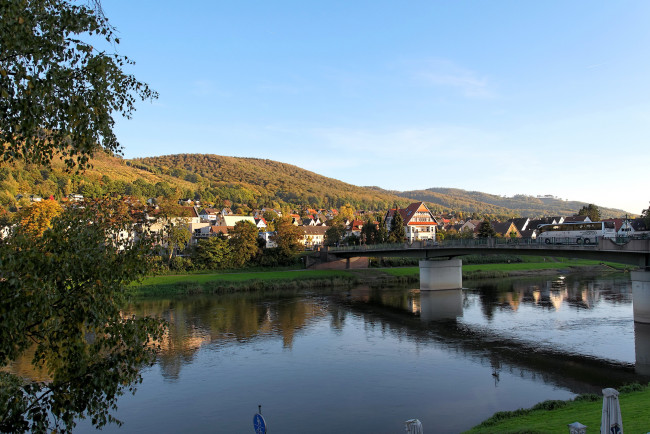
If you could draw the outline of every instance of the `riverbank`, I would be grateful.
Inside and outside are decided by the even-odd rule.
[[[387,286],[403,284],[417,284],[419,280],[419,267],[396,267],[394,268],[377,268],[346,270],[299,270],[190,274],[153,276],[146,278],[140,283],[131,286],[133,296],[141,297],[176,294],[219,293],[227,293],[239,291],[289,289],[332,288],[366,284],[372,286]],[[616,264],[602,264],[597,261],[583,260],[556,261],[513,263],[463,265],[463,280],[533,275],[548,275],[586,272],[623,271],[623,267]]]
[[[509,412],[497,412],[490,418],[465,433],[566,433],[568,429],[567,425],[577,421],[588,427],[588,432],[598,432],[600,427],[602,407],[602,396],[592,394],[578,396],[574,401],[545,401],[529,409],[521,409]],[[629,432],[640,433],[650,432],[650,418],[647,410],[650,405],[650,387],[636,384],[619,388],[619,399],[624,431]]]

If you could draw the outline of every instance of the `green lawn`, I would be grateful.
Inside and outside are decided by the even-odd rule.
[[[545,262],[526,262],[516,263],[494,264],[481,264],[463,265],[462,270],[466,273],[480,271],[500,271],[504,272],[515,271],[535,270],[562,269],[567,269],[568,267],[591,266],[596,266],[602,263],[594,260],[565,260],[560,262],[549,261]],[[419,275],[419,268],[417,266],[413,267],[381,268],[382,272],[395,276]],[[606,263],[609,266],[620,268],[620,264],[614,264]]]
[[[191,282],[202,283],[218,281],[229,282],[239,282],[251,280],[266,280],[270,281],[283,280],[293,280],[316,279],[339,277],[352,277],[351,272],[344,270],[295,270],[293,271],[277,271],[255,272],[227,273],[194,274],[178,275],[162,275],[145,278],[140,284],[144,286],[165,285],[187,282]]]
[[[524,410],[520,412],[525,414],[504,419],[499,422],[493,423],[489,420],[465,433],[568,433],[567,425],[577,421],[588,427],[587,432],[599,432],[602,407],[602,398],[600,397],[595,401],[578,401],[568,402],[565,406],[552,410],[539,409],[530,411]],[[624,431],[630,433],[645,433],[650,432],[650,388],[645,388],[644,390],[620,394],[619,397]],[[499,413],[492,417],[498,419]],[[545,403],[537,405],[543,407]],[[519,412],[510,412],[514,414]],[[506,416],[508,412],[504,412]]]

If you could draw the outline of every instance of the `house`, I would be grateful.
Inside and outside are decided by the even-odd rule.
[[[592,220],[587,216],[577,215],[573,215],[575,216],[566,217],[563,222],[566,223],[587,222],[591,222]]]
[[[360,220],[353,220],[353,221],[346,224],[346,232],[345,237],[355,236],[357,237],[361,237],[361,233],[364,223],[364,221]]]
[[[473,233],[476,231],[481,222],[481,220],[468,220],[463,224],[461,226],[459,230],[458,228],[458,232],[470,231]]]
[[[80,194],[70,194],[69,193],[68,198],[71,202],[81,202],[84,200],[84,196]]]
[[[536,239],[537,235],[537,230],[535,229],[525,229],[527,230],[520,231],[521,237],[524,238],[528,238],[534,240]]]
[[[304,237],[302,241],[306,248],[315,248],[323,245],[325,237],[325,232],[329,229],[325,226],[302,226],[304,233]]]
[[[265,231],[266,227],[267,229],[267,224],[265,219],[263,218],[255,218],[255,224],[259,231]]]
[[[199,213],[200,218],[205,221],[215,221],[218,219],[218,215],[219,211],[217,209],[211,208],[203,208]]]
[[[515,226],[517,230],[521,235],[521,232],[527,229],[527,226],[531,219],[527,218],[513,218],[506,221],[508,222],[512,222]]]
[[[275,235],[275,232],[261,232],[257,235],[264,240],[266,244],[265,245],[266,248],[275,248],[277,247],[277,243],[275,243],[272,239],[273,235]]]
[[[194,204],[194,200],[188,198],[178,199],[178,204],[184,206],[193,206]]]
[[[221,225],[226,226],[234,227],[236,223],[242,221],[246,221],[256,226],[257,226],[255,220],[252,216],[232,215],[223,215],[221,219]]]
[[[322,224],[319,218],[303,218],[302,220],[303,226],[318,226]]]
[[[560,224],[564,222],[564,217],[547,217],[543,218],[534,220],[530,220],[525,227],[524,230],[537,230],[540,225],[547,224]]]
[[[646,237],[650,234],[650,230],[645,223],[645,218],[637,218],[632,220],[626,219],[622,222],[621,227],[617,231],[617,236],[630,237]]]
[[[221,211],[221,214],[222,216],[233,215],[232,209],[228,207],[224,207]]]
[[[435,240],[437,223],[433,215],[428,208],[423,202],[417,202],[410,204],[407,208],[401,209],[392,209],[388,211],[385,218],[386,229],[390,229],[395,213],[400,213],[404,223],[406,240],[409,242],[420,240]]]
[[[180,217],[186,218],[185,222],[188,223],[201,223],[201,218],[199,215],[198,210],[196,207],[192,206],[182,206],[181,208],[183,209],[184,215]]]
[[[40,196],[31,194],[29,197],[30,202],[41,202],[43,200]]]
[[[510,222],[490,222],[497,235],[506,238],[521,238],[522,236],[520,232],[517,228],[514,223],[509,221]]]

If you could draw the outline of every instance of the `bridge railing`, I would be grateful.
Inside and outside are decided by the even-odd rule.
[[[390,243],[366,245],[331,247],[328,250],[341,252],[348,251],[387,250],[408,249],[454,248],[453,247],[469,248],[474,247],[478,248],[485,247],[512,247],[525,246],[542,248],[546,246],[557,246],[564,245],[596,248],[598,245],[598,239],[590,244],[578,244],[575,238],[553,238],[548,241],[529,238],[496,238],[456,239],[436,241],[430,240],[425,240],[415,241],[411,243]]]

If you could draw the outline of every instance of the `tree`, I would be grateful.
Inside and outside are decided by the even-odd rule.
[[[216,269],[225,268],[229,263],[231,253],[232,249],[226,238],[219,236],[199,240],[193,254],[193,262],[195,266],[207,269]]]
[[[0,245],[0,369],[0,432],[70,432],[75,425],[75,419],[82,416],[90,418],[97,428],[116,420],[109,414],[115,407],[117,398],[127,391],[135,392],[135,385],[141,380],[140,367],[153,361],[156,341],[161,338],[164,330],[160,321],[149,318],[136,318],[121,314],[128,284],[144,276],[150,269],[152,239],[143,231],[137,239],[113,237],[114,232],[130,229],[133,224],[130,215],[112,213],[114,201],[108,199],[86,204],[85,208],[68,208],[59,216],[52,219],[51,226],[40,235],[24,230],[13,231]],[[35,369],[41,369],[49,375],[48,381],[25,380],[7,370],[5,366],[27,354],[34,354],[31,359]]]
[[[120,42],[96,0],[95,8],[74,4],[65,0],[24,0],[0,2],[0,88],[0,143],[4,144],[0,151],[3,161],[23,160],[29,162],[48,165],[57,154],[63,158],[68,168],[87,166],[90,158],[99,150],[119,152],[121,148],[113,131],[116,112],[127,118],[131,117],[137,99],[147,100],[157,98],[157,94],[146,85],[123,71],[132,61],[126,57],[104,51],[99,46],[103,38],[106,47],[113,47]]]
[[[366,244],[375,244],[380,243],[379,237],[380,235],[376,223],[371,220],[373,219],[367,219],[364,224],[361,230],[361,237],[362,241]]]
[[[485,219],[479,224],[478,229],[478,238],[488,238],[496,236],[496,232],[491,223],[488,219]]]
[[[116,398],[127,390],[134,391],[142,364],[152,361],[155,340],[162,336],[161,323],[155,319],[123,317],[121,310],[127,284],[143,276],[150,268],[149,256],[153,240],[144,232],[137,238],[114,236],[132,228],[131,215],[107,215],[115,202],[90,202],[83,208],[70,208],[51,220],[51,227],[39,235],[28,230],[17,230],[0,242],[0,412],[0,432],[23,432],[72,431],[77,417],[89,417],[97,428],[114,420],[109,411],[115,408]],[[99,0],[94,0],[95,8],[74,5],[65,0],[0,1],[0,151],[2,160],[49,165],[55,156],[60,156],[69,168],[84,169],[97,151],[119,152],[121,148],[113,132],[114,112],[130,118],[137,99],[156,98],[156,93],[121,69],[133,62],[125,57],[107,53],[82,40],[86,38],[111,47],[119,42],[99,6]],[[7,365],[29,351],[34,351],[33,364],[49,373],[49,381],[23,380],[5,369]]]
[[[645,224],[647,229],[650,229],[650,206],[646,209],[642,210],[641,217],[644,218]]]
[[[584,206],[579,210],[578,215],[583,216],[588,216],[590,220],[594,222],[602,220],[601,219],[601,215],[600,210],[597,206],[593,204],[589,204],[588,206]]]
[[[388,230],[385,224],[385,221],[380,217],[379,216],[378,223],[378,233],[377,240],[378,238],[378,243],[383,243],[387,242],[389,237]]]
[[[299,227],[294,225],[290,217],[284,217],[276,220],[276,233],[271,238],[272,241],[276,243],[282,256],[287,257],[293,256],[303,250],[304,247],[301,241],[304,237],[304,231]]]
[[[168,260],[171,260],[175,252],[179,247],[184,249],[191,239],[191,235],[189,225],[181,219],[176,221],[170,221],[166,224],[164,229],[163,240],[167,242],[168,255]]]
[[[230,231],[231,237],[229,241],[232,251],[232,264],[236,267],[242,267],[259,253],[258,242],[257,244],[258,234],[257,226],[248,221],[237,221],[232,231]]]
[[[355,211],[353,207],[348,203],[348,204],[341,206],[339,210],[339,214],[343,219],[348,220],[350,221],[354,219],[354,213]]]
[[[388,234],[388,238],[389,242],[396,243],[400,243],[404,241],[405,236],[405,232],[403,219],[401,214],[398,209],[396,209],[393,216],[390,229]]]
[[[331,221],[331,224],[328,228],[325,233],[325,245],[330,246],[336,246],[341,240],[345,234],[346,228],[341,219],[335,219]]]
[[[35,202],[26,207],[22,208],[18,213],[19,229],[24,232],[36,236],[41,236],[45,230],[49,228],[53,219],[62,213],[63,209],[56,200],[46,200],[45,201]]]

